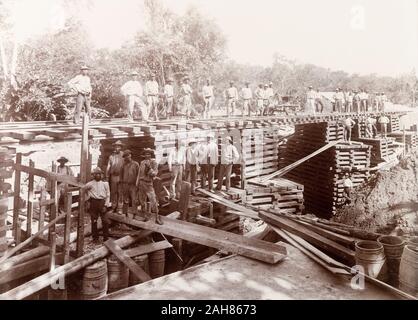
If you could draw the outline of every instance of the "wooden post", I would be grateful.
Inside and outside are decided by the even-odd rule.
[[[31,173],[29,173],[28,191],[27,216],[27,224],[26,229],[27,237],[31,237],[32,233],[32,226],[33,212],[34,188],[34,175]],[[29,160],[29,166],[33,168],[35,167],[33,160]]]
[[[38,231],[41,230],[44,224],[46,207],[41,205],[40,207],[39,216],[38,227]],[[46,199],[46,192],[45,187],[42,187],[41,189],[40,198],[40,202],[45,201]]]
[[[56,235],[55,231],[51,232],[50,233],[50,267],[50,271],[53,271],[55,268],[55,263],[56,245]]]
[[[53,180],[52,182],[51,180],[51,193],[50,195],[52,200],[54,200],[53,204],[50,205],[49,221],[55,220],[57,211],[58,203],[57,181]],[[54,223],[49,229],[49,233],[48,238],[50,242],[51,240],[51,234],[56,231],[55,230],[56,228]],[[55,174],[57,170],[55,163],[52,163],[52,170]]]
[[[16,239],[18,232],[18,219],[19,219],[20,191],[21,173],[19,170],[15,170],[14,192],[13,216],[13,234],[15,238],[16,242],[17,245],[18,243],[18,239]],[[22,154],[17,152],[16,157],[16,164],[22,164]]]
[[[65,201],[65,209],[67,214],[65,222],[64,240],[63,243],[64,263],[65,264],[69,262],[70,254],[70,246],[71,222],[72,202],[72,193],[70,192],[66,192]]]
[[[80,170],[80,178],[82,183],[87,183],[88,157],[88,125],[89,120],[87,115],[83,113],[82,126],[82,136]],[[84,227],[85,205],[85,193],[80,190],[79,201],[78,223],[77,232],[77,237],[76,256],[79,257],[84,254]]]

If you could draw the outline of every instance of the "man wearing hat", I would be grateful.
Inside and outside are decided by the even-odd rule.
[[[341,92],[340,88],[337,88],[333,97],[334,101],[334,112],[340,113],[342,112],[342,108],[343,104],[344,96],[343,92]]]
[[[232,171],[233,164],[237,164],[240,158],[237,148],[234,146],[233,142],[232,137],[228,136],[225,138],[225,142],[222,146],[221,153],[221,161],[219,175],[218,179],[217,190],[221,190],[222,188],[224,178],[225,176],[225,181],[226,191],[229,191],[230,187],[230,179]]]
[[[80,113],[83,106],[85,107],[85,111],[91,119],[91,112],[90,108],[91,100],[91,96],[92,90],[90,78],[88,74],[89,67],[85,66],[80,67],[81,73],[69,81],[68,84],[69,88],[77,94],[76,107],[74,113],[74,123],[78,124],[80,120]]]
[[[381,92],[380,97],[380,106],[379,111],[381,112],[385,112],[385,107],[388,101],[388,99],[386,95],[385,96],[385,92]]]
[[[315,105],[316,96],[317,96],[315,91],[314,91],[312,86],[309,86],[308,89],[307,95],[307,99],[306,112],[310,113],[310,112],[314,115],[316,114]]]
[[[155,74],[151,74],[151,75],[148,81],[146,82],[145,87],[145,92],[147,99],[147,108],[146,112],[147,114],[146,118],[148,121],[148,116],[152,113],[154,113],[154,120],[158,122],[158,116],[159,88],[158,82],[156,80]]]
[[[362,89],[360,95],[361,102],[360,107],[360,112],[367,112],[368,108],[368,100],[369,96],[365,89]]]
[[[360,113],[361,103],[361,97],[358,91],[359,90],[355,90],[354,92],[353,101],[353,112]]]
[[[192,89],[189,83],[190,78],[187,76],[183,78],[183,83],[181,86],[181,98],[183,106],[183,108],[187,118],[188,120],[191,116],[192,108]]]
[[[251,88],[249,86],[250,84],[247,80],[245,83],[245,88],[244,86],[241,90],[241,98],[243,99],[243,103],[242,114],[244,117],[247,113],[248,116],[251,116],[251,102],[253,97]]]
[[[174,96],[173,79],[169,78],[167,81],[166,85],[164,87],[165,110],[165,115],[169,120],[172,116],[176,115],[174,113]]]
[[[139,198],[142,213],[146,222],[149,218],[147,210],[147,199],[149,200],[151,208],[150,209],[155,215],[155,222],[159,224],[163,224],[159,216],[158,203],[153,184],[153,179],[157,176],[158,172],[158,165],[155,159],[152,159],[153,150],[149,148],[145,148],[143,151],[144,158],[141,162],[139,167],[138,180],[137,182]]]
[[[67,165],[65,164],[69,162],[69,160],[65,157],[61,156],[57,161],[59,164],[56,169],[58,175],[61,175],[74,176],[74,174],[71,168]],[[57,193],[59,208],[59,210],[64,210],[64,195],[67,184],[61,182],[57,182]]]
[[[103,176],[103,171],[99,168],[95,168],[92,173],[94,179],[86,184],[82,189],[87,193],[89,204],[89,212],[91,219],[92,233],[93,241],[97,242],[99,239],[99,235],[97,225],[97,221],[100,216],[102,222],[103,236],[103,240],[106,241],[109,236],[109,221],[106,216],[107,208],[111,207],[110,198],[110,191],[108,182],[102,180]]]
[[[207,144],[201,144],[198,149],[198,163],[201,168],[201,187],[205,189],[206,180],[208,180],[209,191],[213,191],[213,184],[215,167],[218,163],[218,146],[215,141],[215,137],[213,133],[209,133],[207,139]]]
[[[273,82],[272,84],[271,80],[267,86],[266,91],[267,105],[265,112],[265,114],[269,114],[270,109],[273,107],[273,102],[274,104],[273,98],[274,100],[274,95]]]
[[[123,143],[119,140],[113,143],[114,151],[110,156],[108,162],[106,170],[106,176],[108,177],[110,184],[110,188],[111,196],[110,194],[113,210],[115,212],[117,212],[118,206],[122,199],[121,177],[121,173],[124,165],[124,162],[122,149]]]
[[[214,99],[214,89],[212,85],[211,84],[210,79],[207,79],[205,84],[202,89],[202,93],[205,104],[203,113],[203,117],[204,119],[208,119],[209,117],[209,112],[212,108],[213,103]]]
[[[144,120],[148,120],[146,114],[144,118],[144,105],[142,101],[143,91],[142,87],[138,79],[138,73],[134,70],[130,75],[130,80],[125,83],[121,88],[121,93],[125,96],[126,106],[126,110],[127,116],[129,121],[133,122],[133,114],[135,106],[139,107],[141,109],[141,113]]]
[[[264,103],[265,91],[262,84],[259,84],[258,88],[255,91],[255,96],[257,104],[257,107],[256,114],[262,115],[264,110]]]
[[[171,174],[171,183],[170,187],[171,197],[179,199],[180,195],[181,188],[181,184],[183,180],[183,176],[184,168],[186,160],[186,151],[184,147],[184,143],[176,140],[174,148],[170,152],[167,159],[168,168]]]
[[[195,191],[197,179],[197,175],[198,155],[198,151],[197,144],[196,140],[193,139],[189,141],[188,146],[186,149],[186,156],[185,177],[186,181],[190,182],[191,184],[191,191],[193,195],[195,195]]]
[[[125,150],[123,153],[124,163],[121,174],[121,178],[123,198],[123,207],[122,211],[125,216],[128,216],[128,210],[130,201],[131,202],[135,216],[138,214],[138,210],[137,197],[138,199],[137,190],[137,184],[138,180],[139,166],[138,162],[132,160],[132,152],[129,150]]]
[[[231,81],[229,82],[230,86],[229,88],[225,90],[226,107],[227,117],[228,117],[235,114],[235,107],[239,97],[237,88],[234,85],[234,83],[235,82]]]

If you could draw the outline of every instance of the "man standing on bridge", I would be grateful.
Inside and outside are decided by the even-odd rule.
[[[126,150],[123,152],[124,164],[121,175],[122,181],[121,179],[123,194],[123,207],[122,211],[125,216],[128,217],[128,213],[129,203],[131,202],[135,216],[138,214],[138,207],[137,200],[138,196],[137,191],[137,185],[139,169],[139,165],[137,161],[132,160],[132,153],[130,150]]]
[[[112,204],[113,211],[117,213],[119,202],[123,201],[122,200],[121,175],[124,164],[123,154],[122,149],[123,143],[119,140],[113,143],[114,149],[113,153],[110,155],[106,171],[106,176],[108,177],[110,185],[110,193],[111,191],[110,197]]]
[[[340,88],[337,88],[333,97],[334,99],[334,112],[340,113],[342,112],[342,108],[344,99],[344,95],[343,92],[341,92]]]
[[[63,175],[75,177],[73,171],[70,166],[66,165],[66,163],[70,161],[65,157],[61,156],[57,161],[59,164],[56,169],[58,175]],[[59,210],[64,211],[64,195],[67,185],[66,183],[58,182],[57,185],[57,194],[58,200]],[[50,188],[50,185],[48,185],[48,188]]]
[[[219,192],[222,188],[224,178],[225,176],[225,181],[226,191],[229,191],[230,187],[230,181],[232,170],[233,164],[236,164],[240,158],[237,148],[234,146],[232,138],[229,136],[225,138],[225,144],[223,144],[221,152],[221,161],[218,180],[217,189]]]
[[[374,138],[375,135],[377,131],[376,124],[376,119],[370,116],[369,115],[366,119],[365,123],[366,127],[366,137],[370,138]]]
[[[356,124],[356,123],[351,117],[347,117],[344,121],[344,139],[345,141],[350,143],[351,145],[351,133],[353,128]]]
[[[137,184],[140,204],[141,206],[141,210],[144,216],[145,221],[149,220],[148,212],[146,203],[148,198],[150,204],[150,211],[155,214],[155,222],[160,225],[163,224],[160,218],[159,214],[157,198],[155,192],[153,184],[153,179],[157,176],[158,172],[158,165],[155,159],[152,159],[153,150],[149,148],[145,148],[143,152],[144,158],[139,167],[138,179]]]
[[[385,113],[381,113],[381,115],[378,120],[380,124],[382,137],[386,138],[387,136],[387,126],[390,122],[389,118],[387,117]]]
[[[158,116],[159,88],[158,82],[156,80],[155,74],[151,74],[150,79],[146,82],[145,87],[145,91],[147,98],[147,114],[146,119],[148,120],[149,115],[153,112],[154,114],[154,120],[158,122]]]
[[[205,105],[204,106],[203,115],[203,119],[209,119],[209,112],[212,108],[213,103],[214,99],[214,92],[213,87],[211,84],[210,79],[207,79],[206,81],[206,85],[204,85],[202,89],[202,93]]]
[[[258,87],[255,91],[256,105],[256,114],[263,115],[264,103],[264,91],[262,83],[261,85],[260,83]]]
[[[122,94],[125,96],[126,102],[126,111],[128,119],[131,123],[133,120],[133,113],[135,106],[140,107],[142,117],[144,121],[149,120],[144,117],[145,110],[144,105],[141,99],[143,95],[143,90],[141,85],[138,79],[138,73],[134,71],[130,73],[131,79],[122,86],[121,89]]]
[[[167,162],[168,164],[168,168],[171,174],[171,181],[170,190],[172,199],[176,198],[179,199],[181,190],[181,185],[183,180],[183,176],[184,168],[186,160],[186,151],[183,144],[176,140],[174,149],[171,150],[168,156]]]
[[[356,90],[354,91],[353,102],[353,112],[356,112],[358,114],[360,113],[361,105],[361,97],[358,91]]]
[[[89,67],[85,66],[80,67],[81,73],[69,81],[68,84],[69,88],[77,94],[76,106],[74,112],[74,123],[77,124],[80,122],[80,113],[84,105],[85,108],[85,112],[91,120],[91,98],[92,90],[90,77],[88,75]]]
[[[172,83],[173,83],[173,79],[169,78],[167,81],[167,83],[164,87],[164,92],[165,108],[165,112],[164,112],[167,119],[169,119],[173,116],[175,116],[174,107],[174,89]]]
[[[183,83],[181,87],[181,92],[183,108],[187,119],[190,119],[192,112],[192,89],[189,83],[190,78],[187,76],[183,78]]]
[[[235,82],[231,81],[229,82],[230,86],[229,88],[225,90],[226,107],[227,117],[228,117],[235,114],[235,110],[236,104],[239,98],[238,92],[236,86],[235,88],[234,83]]]
[[[245,88],[244,86],[241,90],[241,97],[243,100],[242,114],[243,118],[246,114],[249,116],[251,116],[251,102],[253,97],[251,88],[249,86],[250,83],[247,81],[245,83]]]
[[[201,186],[204,190],[206,184],[206,180],[208,180],[209,191],[213,191],[213,183],[215,171],[215,167],[218,163],[218,147],[215,142],[214,133],[209,133],[206,144],[201,144],[198,150],[198,162],[201,168]]]
[[[312,86],[309,86],[308,88],[307,97],[306,112],[308,113],[312,112],[313,115],[317,114],[316,113],[315,107],[315,103],[317,95]]]

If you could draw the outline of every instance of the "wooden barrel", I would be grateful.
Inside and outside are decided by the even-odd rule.
[[[115,257],[111,256],[107,261],[108,271],[108,292],[110,293],[128,287],[129,281],[129,269],[121,262]]]
[[[165,263],[165,250],[159,250],[153,252],[149,254],[149,269],[151,278],[155,279],[164,275]]]
[[[406,245],[401,259],[399,273],[399,279],[400,289],[414,296],[418,297],[418,246]]]
[[[384,251],[386,259],[387,271],[388,279],[388,283],[395,287],[399,287],[399,268],[401,259],[405,244],[405,241],[399,237],[395,236],[382,236],[378,238],[378,242],[382,244],[384,248]]]
[[[81,296],[83,300],[90,300],[102,297],[102,296],[106,295],[108,287],[107,266],[106,259],[103,259],[85,268],[83,277],[82,281],[82,285]]]
[[[364,268],[364,273],[374,278],[382,278],[385,272],[383,267],[385,263],[385,258],[383,245],[376,241],[371,241],[365,240],[356,242],[355,247],[355,256],[356,264]]]
[[[133,258],[134,261],[148,274],[150,274],[149,268],[149,264],[148,255],[141,255]],[[131,271],[129,274],[129,286],[132,286],[137,284],[142,283],[142,281],[136,278],[134,274]]]

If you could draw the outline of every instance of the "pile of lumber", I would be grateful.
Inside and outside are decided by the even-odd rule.
[[[389,161],[391,157],[395,152],[395,138],[385,138],[359,138],[355,140],[359,141],[372,147],[371,152],[371,157],[370,161],[372,166],[375,166],[382,162]]]
[[[274,178],[265,182],[260,181],[260,178],[255,178],[248,181],[247,192],[247,198],[245,203],[261,208],[272,209],[279,213],[285,213],[302,214],[304,207],[303,203],[304,199],[303,193],[304,191],[303,185],[297,183],[284,178]]]
[[[356,124],[353,128],[352,131],[352,138],[359,138],[366,137],[366,122],[365,118],[359,118],[355,120]]]
[[[393,132],[388,134],[388,137],[394,138],[396,142],[401,143],[405,143],[405,147],[407,152],[409,152],[413,151],[417,149],[417,135],[416,131],[406,131],[404,132]]]
[[[13,159],[17,150],[13,148],[0,147],[0,258],[7,249],[7,238],[6,240],[7,224],[8,197],[10,197],[12,192],[11,189],[12,187],[9,181],[13,174],[12,166],[14,162]]]
[[[400,131],[400,117],[397,115],[389,115],[389,119],[390,121],[388,125],[388,132],[395,132]]]

